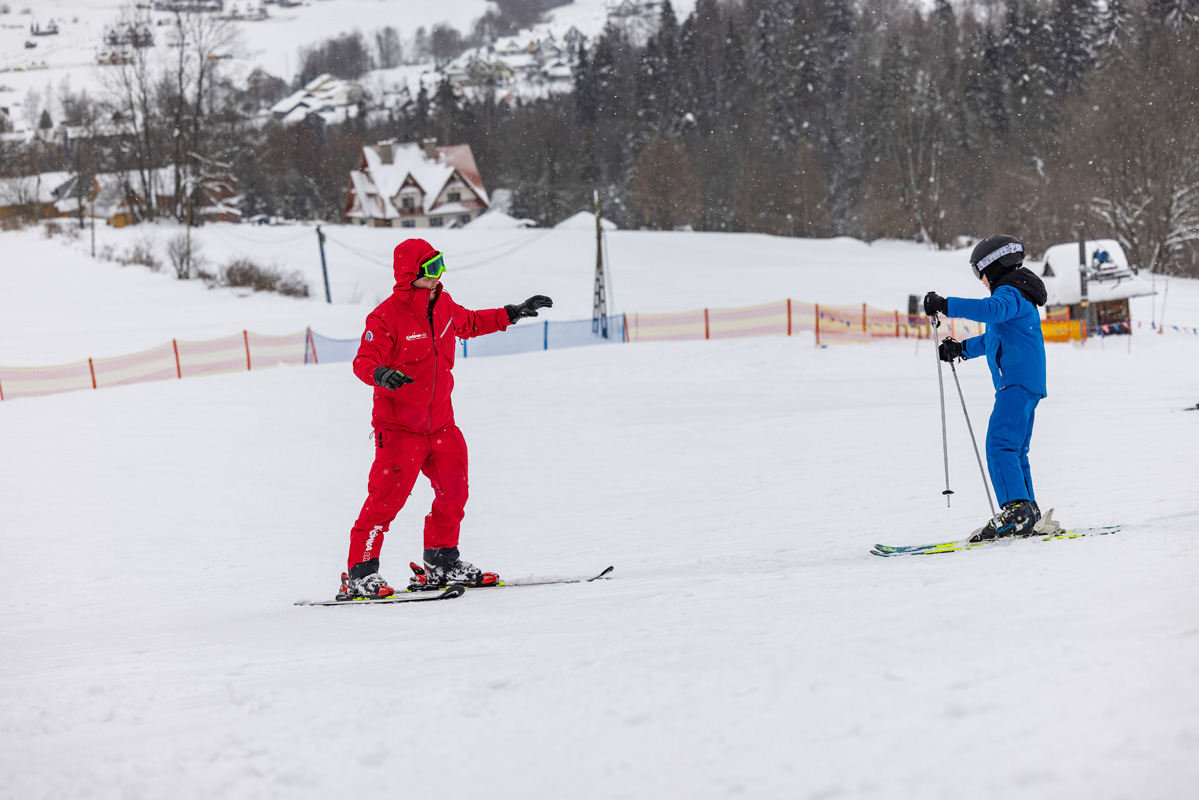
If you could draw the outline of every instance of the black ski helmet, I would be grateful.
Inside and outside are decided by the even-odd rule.
[[[970,263],[976,277],[981,278],[984,273],[992,284],[1000,277],[1010,271],[1021,266],[1024,259],[1024,246],[1015,238],[1008,235],[995,235],[986,238],[977,243],[971,254]]]

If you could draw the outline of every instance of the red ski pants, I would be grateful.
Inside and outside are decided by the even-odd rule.
[[[368,496],[351,531],[348,564],[351,568],[356,564],[378,557],[389,526],[410,496],[418,475],[423,472],[429,479],[435,492],[435,498],[424,525],[424,548],[457,547],[468,491],[468,456],[466,444],[458,426],[451,426],[430,434],[375,430],[376,454],[368,479]]]

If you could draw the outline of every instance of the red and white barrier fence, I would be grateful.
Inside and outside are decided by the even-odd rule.
[[[629,341],[642,341],[719,339],[761,336],[791,336],[803,332],[813,332],[818,344],[845,342],[864,342],[888,338],[930,338],[931,330],[926,317],[902,315],[898,312],[873,308],[866,305],[825,305],[785,300],[763,305],[729,309],[708,309],[670,314],[634,314],[627,317]],[[963,338],[980,334],[983,326],[970,320],[950,319],[942,330],[942,334]]]
[[[143,382],[194,377],[267,368],[282,364],[301,365],[307,362],[310,332],[306,331],[280,336],[261,335],[246,331],[236,335],[215,340],[197,341],[176,340],[142,352],[110,358],[99,358],[53,367],[14,368],[0,367],[0,400],[39,396],[84,389],[97,389]]]
[[[48,367],[16,368],[0,367],[0,401],[85,389],[98,389],[135,383],[254,370],[276,366],[352,360],[359,341],[339,340],[321,336],[310,329],[277,337],[247,332],[219,339],[202,341],[177,340],[142,352],[110,358],[101,358]],[[842,305],[811,304],[790,299],[751,307],[701,310],[668,314],[624,314],[624,341],[702,340],[768,336],[791,336],[811,331],[817,345],[899,338],[929,338],[933,335],[927,317],[873,308],[866,304]],[[983,325],[965,319],[947,319],[937,334],[962,339],[982,334]],[[1199,334],[1199,328],[1173,326],[1173,330]],[[549,348],[547,324],[545,346]]]

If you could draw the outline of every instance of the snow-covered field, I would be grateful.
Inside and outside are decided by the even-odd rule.
[[[292,601],[333,592],[370,463],[369,392],[343,364],[273,370],[0,403],[0,798],[325,798],[339,794],[482,793],[495,797],[1044,798],[1184,798],[1199,784],[1199,495],[1199,411],[1199,336],[1141,335],[1049,347],[1049,398],[1040,405],[1032,458],[1040,502],[1068,525],[1124,524],[1117,536],[997,547],[932,558],[880,559],[867,554],[872,543],[914,543],[970,530],[989,513],[950,375],[946,372],[953,508],[945,508],[935,370],[929,345],[906,341],[816,348],[811,338],[643,344],[459,361],[454,406],[471,449],[472,495],[463,531],[463,556],[507,576],[580,574],[615,564],[611,582],[475,592],[452,602],[393,607],[299,608]],[[350,249],[329,248],[335,305],[324,305],[313,229],[207,227],[199,231],[214,262],[228,249],[304,271],[315,292],[310,301],[243,295],[87,258],[86,238],[71,244],[33,232],[0,234],[0,364],[15,366],[122,353],[171,338],[300,329],[353,337],[390,276],[384,262],[399,232],[327,229]],[[755,235],[608,233],[615,310],[653,312],[798,299],[905,307],[909,292],[982,293],[960,253],[936,253],[908,244],[786,240]],[[540,291],[554,296],[556,320],[588,315],[594,254],[586,231],[466,231],[439,234],[448,261],[447,286],[464,305],[499,305]],[[383,553],[384,576],[402,582],[432,493],[423,482],[393,527]],[[958,370],[976,429],[984,429],[992,395],[985,365],[970,361]],[[1199,324],[1199,285],[1171,280],[1166,317]],[[97,232],[118,251],[155,229]],[[1135,303],[1136,318],[1160,312],[1161,297]]]

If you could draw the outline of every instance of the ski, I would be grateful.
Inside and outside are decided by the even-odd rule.
[[[341,600],[304,600],[296,601],[294,605],[307,606],[338,606],[376,604],[390,604],[412,602],[449,600],[462,596],[467,589],[464,585],[455,583],[441,589],[434,589],[418,591],[403,590],[391,596],[379,598],[365,597],[352,598]]]
[[[511,580],[500,580],[496,583],[482,584],[462,584],[472,591],[483,589],[523,586],[537,586],[591,582],[607,578],[615,566],[609,566],[597,574],[589,577],[585,576],[576,576],[561,578],[530,578]],[[424,588],[421,584],[411,583],[407,591],[417,593],[439,591],[438,587]],[[424,568],[412,561],[410,565],[415,574],[414,582],[425,575]]]
[[[590,577],[577,577],[546,579],[537,579],[533,578],[508,581],[502,580],[495,584],[473,588],[497,588],[509,586],[534,586],[591,582],[604,579],[613,571],[614,566],[609,566],[598,574]]]
[[[1080,538],[1091,536],[1112,534],[1120,531],[1120,525],[1063,530],[1050,534],[1036,534],[1031,536],[1013,538],[1009,537],[973,542],[963,540],[911,546],[891,546],[876,544],[870,552],[874,555],[884,557],[939,554],[991,546],[1011,544],[1020,540],[1037,541],[1045,541]]]

